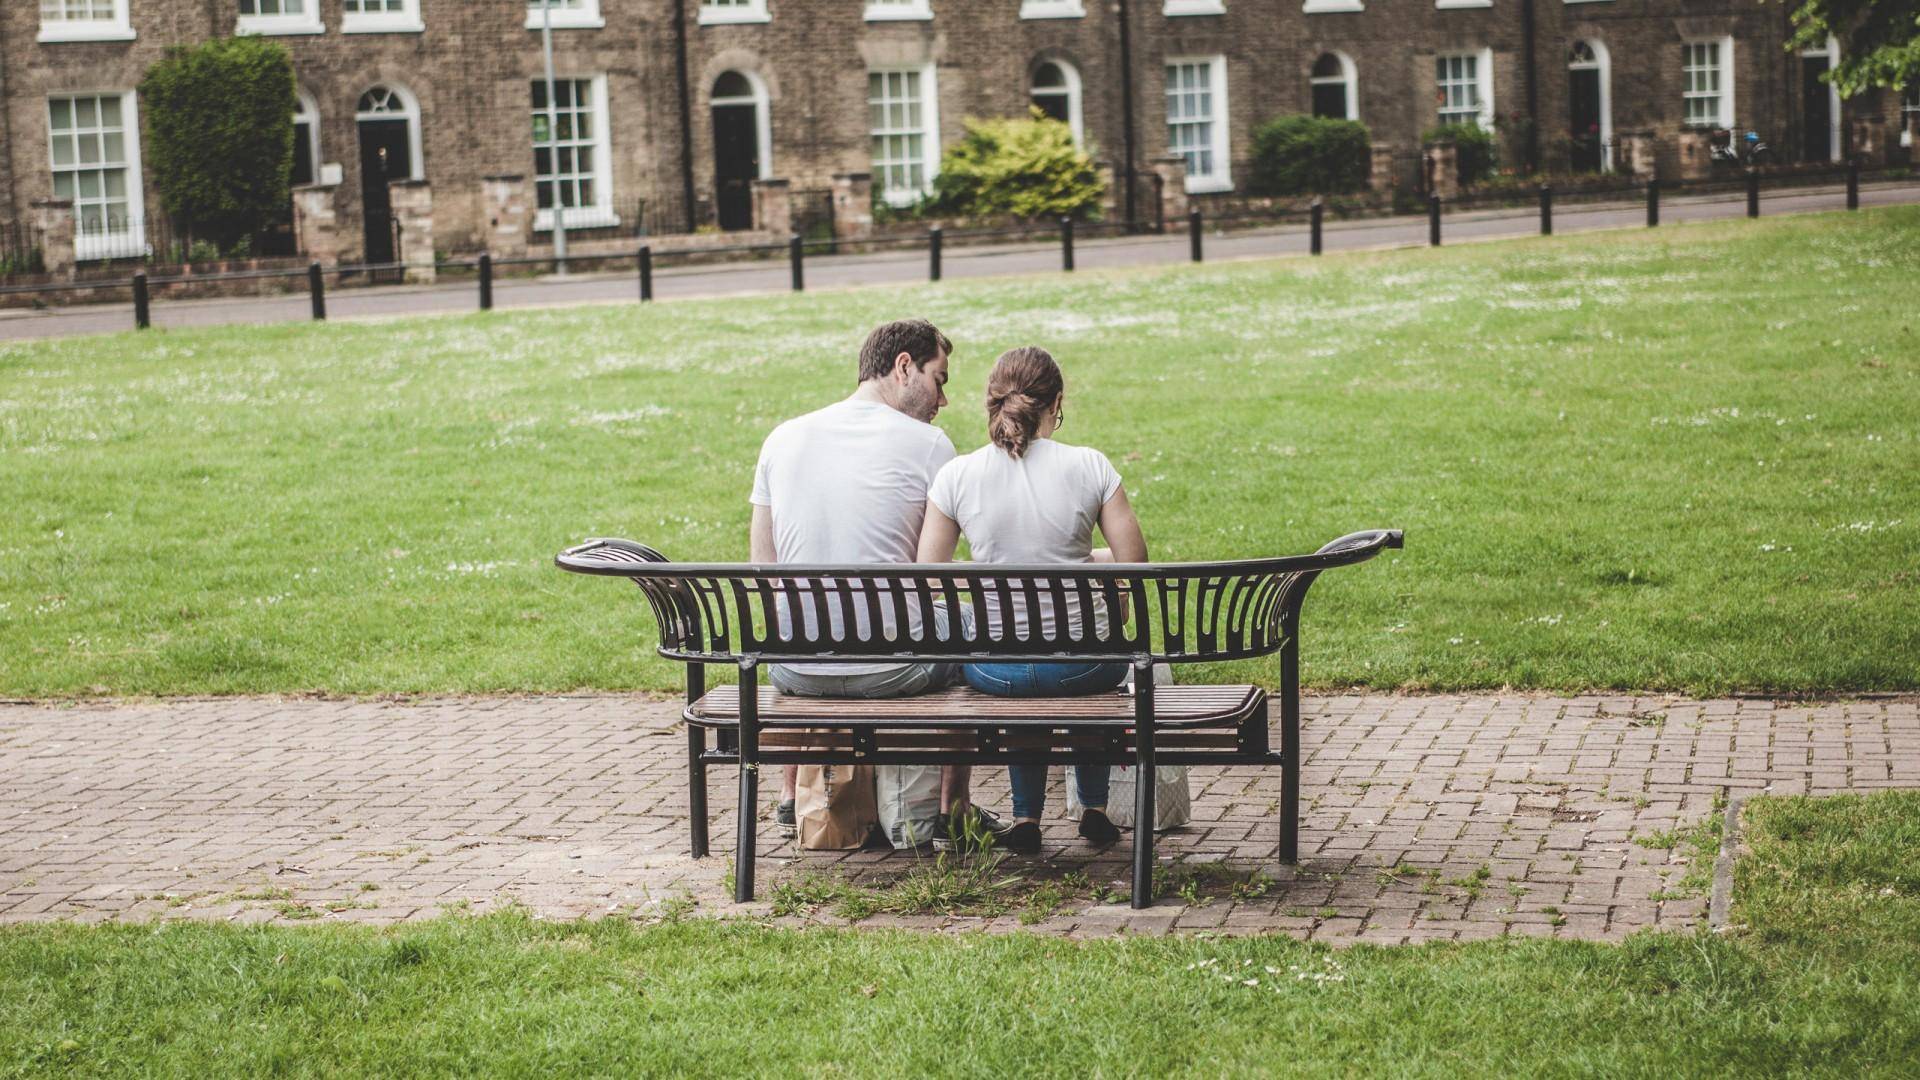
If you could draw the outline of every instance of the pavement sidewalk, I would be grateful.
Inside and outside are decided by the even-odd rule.
[[[519,903],[548,918],[658,912],[667,904],[711,915],[769,917],[773,887],[812,870],[880,885],[915,868],[912,856],[881,851],[805,853],[781,841],[771,828],[772,795],[759,807],[761,902],[733,906],[724,884],[733,829],[731,769],[713,770],[713,858],[688,858],[682,737],[675,703],[630,695],[364,701],[260,698],[0,705],[0,922],[47,919],[396,922]],[[1705,893],[1684,881],[1695,850],[1669,836],[1707,819],[1727,797],[1920,787],[1920,698],[1900,697],[1818,703],[1619,695],[1337,695],[1304,700],[1302,866],[1276,866],[1278,771],[1245,767],[1194,769],[1193,823],[1166,835],[1158,848],[1172,877],[1194,880],[1196,896],[1169,895],[1144,912],[1126,907],[1127,845],[1093,852],[1056,816],[1040,858],[1009,860],[1006,870],[1066,892],[1058,908],[997,917],[871,916],[866,925],[1033,930],[1071,936],[1185,931],[1280,932],[1317,940],[1383,943],[1528,935],[1615,940],[1641,928],[1688,929],[1706,916]],[[1004,810],[1009,796],[1000,770],[981,770],[977,798]],[[824,909],[780,921],[844,922]],[[1092,890],[1112,881],[1119,899],[1099,903]],[[1056,769],[1049,813],[1065,803]]]

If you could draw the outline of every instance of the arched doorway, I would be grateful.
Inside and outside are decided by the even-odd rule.
[[[1841,104],[1838,88],[1824,81],[1824,77],[1838,62],[1838,48],[1836,39],[1831,36],[1821,48],[1805,50],[1801,55],[1802,127],[1802,160],[1812,162],[1837,160],[1841,155]]]
[[[1575,172],[1588,173],[1610,171],[1612,139],[1610,108],[1610,64],[1605,45],[1595,41],[1576,41],[1570,49],[1568,62],[1569,138],[1570,167]]]
[[[365,247],[364,261],[370,264],[392,263],[396,256],[393,222],[388,185],[393,181],[417,178],[421,173],[419,157],[419,109],[411,95],[397,86],[378,85],[363,93],[356,108],[360,149]]]
[[[1060,60],[1044,60],[1033,69],[1030,104],[1049,117],[1069,125],[1076,145],[1083,145],[1080,73],[1070,64]]]
[[[766,177],[770,166],[770,130],[765,89],[756,76],[737,71],[721,73],[712,87],[711,104],[715,161],[715,202],[719,228],[730,231],[750,229],[754,226],[752,181]]]

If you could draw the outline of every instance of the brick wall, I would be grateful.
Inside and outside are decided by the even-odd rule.
[[[951,145],[968,116],[1016,114],[1026,107],[1032,69],[1045,58],[1066,61],[1079,73],[1085,137],[1095,157],[1124,171],[1118,0],[1086,0],[1083,18],[1021,19],[1020,0],[934,0],[932,21],[867,23],[860,0],[768,0],[771,22],[699,26],[697,0],[601,0],[605,28],[555,31],[556,64],[561,76],[606,76],[610,175],[615,206],[645,198],[655,226],[685,219],[674,27],[675,3],[685,4],[694,222],[714,222],[715,170],[711,100],[715,79],[731,69],[751,73],[765,87],[771,121],[770,177],[787,179],[795,193],[828,188],[835,174],[870,171],[866,72],[870,65],[932,63],[936,71],[941,143]],[[1505,119],[1526,109],[1526,50],[1521,5],[1531,2],[1535,23],[1533,64],[1542,165],[1565,168],[1569,48],[1576,39],[1598,41],[1610,59],[1613,132],[1654,131],[1663,175],[1673,175],[1682,110],[1681,43],[1691,37],[1735,37],[1736,122],[1757,129],[1792,161],[1800,147],[1799,59],[1783,51],[1784,8],[1741,0],[1494,0],[1490,8],[1439,9],[1432,0],[1366,0],[1363,12],[1305,13],[1299,0],[1225,0],[1224,15],[1167,16],[1161,0],[1126,0],[1132,22],[1136,169],[1166,153],[1163,62],[1170,57],[1223,55],[1227,67],[1231,171],[1243,188],[1255,127],[1273,116],[1310,109],[1309,70],[1323,52],[1342,51],[1357,68],[1359,114],[1377,140],[1410,152],[1436,120],[1434,57],[1440,51],[1491,49],[1495,110]],[[521,0],[420,0],[424,33],[343,34],[340,0],[319,0],[326,34],[279,37],[294,55],[300,87],[320,108],[320,162],[340,164],[343,180],[335,193],[342,260],[357,259],[364,248],[357,101],[376,83],[402,87],[419,102],[423,177],[432,184],[436,235],[444,251],[478,251],[490,232],[484,177],[531,173],[529,84],[542,73],[540,34],[529,30]],[[40,44],[37,4],[0,3],[0,109],[5,111],[0,218],[23,218],[30,203],[50,197],[46,97],[66,90],[131,88],[168,45],[233,33],[232,0],[131,0],[134,41]],[[1847,105],[1843,131],[1854,114],[1881,114],[1897,148],[1898,97],[1890,93]]]

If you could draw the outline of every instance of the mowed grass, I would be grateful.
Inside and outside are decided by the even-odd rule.
[[[1335,951],[1286,939],[1126,938],[1080,943],[1029,935],[919,935],[895,931],[793,930],[696,918],[548,923],[515,913],[396,927],[236,927],[204,924],[0,926],[0,1075],[585,1075],[1116,1076],[1120,1075],[1595,1076],[1911,1075],[1920,1056],[1920,792],[1828,799],[1761,799],[1748,805],[1751,852],[1738,866],[1734,934],[1640,934],[1621,945],[1525,940]]]
[[[651,655],[651,626],[634,589],[553,569],[553,553],[590,535],[629,536],[687,560],[744,560],[751,470],[762,438],[779,421],[846,395],[864,331],[890,316],[927,314],[957,341],[950,406],[938,420],[964,452],[985,442],[980,393],[993,356],[1014,344],[1045,344],[1062,360],[1069,382],[1066,439],[1104,448],[1124,475],[1157,560],[1299,554],[1357,528],[1402,527],[1407,549],[1321,578],[1307,602],[1302,640],[1309,687],[1851,691],[1920,689],[1920,208],[1900,208],[1415,251],[812,294],[353,324],[226,328],[0,346],[0,693],[29,697],[290,691],[437,692],[678,687],[679,671]],[[1271,667],[1206,674],[1271,680]]]

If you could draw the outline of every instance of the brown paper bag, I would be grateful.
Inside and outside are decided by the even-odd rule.
[[[863,765],[802,765],[798,767],[795,810],[800,848],[811,850],[848,850],[862,847],[878,820],[873,767]]]

